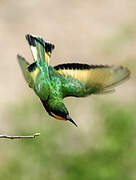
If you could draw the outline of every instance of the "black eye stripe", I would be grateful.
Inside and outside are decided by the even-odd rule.
[[[67,114],[60,110],[52,110],[51,112],[56,115],[60,116],[64,118],[66,118]]]
[[[36,38],[34,39],[41,44],[44,48],[46,52],[50,52],[50,54],[55,47],[54,45],[49,43],[43,42]]]

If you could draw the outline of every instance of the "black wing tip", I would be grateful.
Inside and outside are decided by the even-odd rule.
[[[44,47],[46,52],[48,53],[52,53],[53,49],[54,51],[55,45],[48,42],[45,42],[45,46]]]
[[[30,46],[32,46],[36,47],[36,45],[35,41],[37,41],[39,43],[45,48],[45,41],[41,38],[37,36],[29,34],[26,34],[25,36]]]
[[[31,36],[33,35],[27,34],[25,36],[30,46],[36,46],[35,41],[35,37]]]
[[[79,63],[67,63],[63,64],[60,64],[53,67],[57,70],[62,69],[62,70],[65,69],[81,70],[87,70],[101,68],[117,67],[119,67],[121,69],[122,69],[126,71],[126,75],[129,79],[131,73],[129,69],[127,67],[121,66],[107,65],[99,64],[101,65],[91,65]]]
[[[60,64],[54,67],[56,70],[63,69],[74,69],[72,70],[77,69],[90,69],[90,66],[87,64],[73,63],[68,63],[64,64]]]
[[[55,49],[55,45],[48,42],[45,42],[45,50],[46,52],[50,52],[50,53]]]
[[[34,63],[33,63],[28,66],[28,70],[29,72],[33,72],[37,67],[37,65],[35,61]]]
[[[50,52],[51,54],[52,50],[54,50],[55,46],[55,45],[49,42],[45,41],[39,36],[39,38],[37,35],[37,37],[30,34],[26,34],[25,36],[27,40],[28,41],[30,46],[36,46],[35,41],[36,41],[42,45],[45,49],[46,52]]]
[[[56,70],[62,69],[66,69],[81,70],[86,70],[100,68],[105,68],[110,66],[106,65],[92,65],[77,63],[68,63],[64,64],[60,64],[54,67]]]

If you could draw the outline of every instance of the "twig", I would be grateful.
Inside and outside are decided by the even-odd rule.
[[[35,134],[28,136],[14,136],[4,135],[0,135],[0,138],[15,139],[28,138],[34,138],[40,135],[40,133],[35,133]]]

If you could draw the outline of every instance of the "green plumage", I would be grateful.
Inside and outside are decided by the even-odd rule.
[[[71,96],[78,97],[84,97],[93,94],[107,93],[113,91],[113,87],[117,85],[120,82],[129,77],[130,73],[128,69],[120,66],[91,65],[75,63],[63,64],[53,67],[49,65],[50,57],[53,50],[55,46],[48,42],[44,41],[41,37],[34,36],[27,34],[26,38],[30,46],[31,51],[34,58],[35,62],[30,65],[24,58],[18,55],[17,57],[25,79],[31,88],[33,88],[35,92],[39,97],[43,105],[49,114],[54,117],[61,120],[69,120],[77,126],[75,122],[70,118],[69,113],[67,109],[64,104],[63,99],[65,97]]]

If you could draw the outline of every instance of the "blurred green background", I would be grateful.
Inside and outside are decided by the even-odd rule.
[[[19,135],[30,135],[36,132],[41,132],[40,138],[32,139],[11,140],[3,139],[0,140],[0,180],[6,179],[7,180],[40,180],[44,179],[53,180],[123,180],[136,180],[136,74],[136,1],[122,0],[88,0],[84,1],[80,0],[69,1],[55,0],[48,0],[42,1],[38,0],[10,1],[4,1],[0,0],[0,53],[1,57],[0,74],[0,80],[1,84],[0,91],[0,134]],[[69,62],[76,62],[92,64],[110,64],[123,65],[128,67],[132,74],[130,79],[116,88],[116,92],[111,94],[105,95],[92,96],[85,98],[66,98],[65,102],[73,119],[78,123],[79,127],[75,128],[72,124],[56,120],[48,116],[37,97],[24,81],[22,74],[16,59],[17,52],[22,55],[32,62],[31,54],[24,35],[28,33],[39,35],[45,39],[54,43],[56,47],[53,53],[51,60],[52,65]]]

